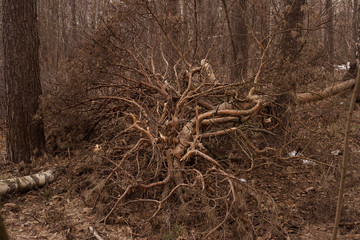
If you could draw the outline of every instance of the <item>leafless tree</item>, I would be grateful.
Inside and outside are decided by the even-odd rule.
[[[333,25],[334,17],[334,11],[332,2],[334,2],[331,0],[326,0],[325,11],[326,9],[327,15],[326,32],[325,45],[327,49],[329,58],[328,67],[329,70],[333,72],[334,70],[334,29]]]

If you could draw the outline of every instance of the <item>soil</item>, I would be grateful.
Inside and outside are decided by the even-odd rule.
[[[283,235],[282,239],[296,240],[301,239],[330,239],[332,231],[335,214],[342,157],[344,130],[349,102],[349,98],[339,96],[315,104],[297,107],[293,125],[297,132],[292,144],[284,148],[284,155],[288,154],[291,149],[298,150],[298,158],[286,160],[275,160],[265,165],[259,165],[242,177],[253,187],[269,193],[275,201],[278,213],[278,221]],[[63,167],[64,171],[56,181],[42,188],[29,191],[12,193],[1,197],[1,213],[4,218],[11,239],[21,240],[34,239],[96,239],[88,227],[93,227],[103,239],[165,239],[165,234],[153,232],[153,238],[143,238],[126,224],[109,224],[105,225],[101,223],[102,214],[95,212],[92,207],[85,204],[84,197],[84,190],[91,179],[91,172],[87,171],[87,159],[93,155],[92,147],[79,147],[70,152],[61,154],[55,157],[49,157],[39,160],[30,166],[15,165],[5,161],[5,140],[2,134],[1,143],[0,175],[1,179],[36,173],[46,170],[56,165]],[[360,110],[358,106],[354,113],[353,118],[350,146],[351,159],[348,170],[345,193],[345,199],[338,239],[360,239],[360,191],[358,186],[360,181]],[[268,233],[256,239],[275,239]],[[316,160],[316,163],[305,161],[301,156]],[[166,239],[187,239],[183,235]]]

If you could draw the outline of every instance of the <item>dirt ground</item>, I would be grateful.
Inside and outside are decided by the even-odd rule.
[[[295,240],[300,239],[330,239],[335,213],[339,180],[340,176],[339,169],[342,159],[342,145],[349,98],[341,96],[312,105],[302,106],[296,109],[296,116],[294,122],[298,129],[297,140],[293,147],[301,147],[302,155],[315,160],[319,163],[302,161],[303,159],[284,161],[275,161],[264,166],[256,167],[244,176],[248,183],[257,188],[268,192],[275,201],[278,208],[278,217],[281,223],[284,235],[282,239]],[[86,155],[90,156],[94,153],[89,146],[72,150],[69,154],[65,154],[41,160],[29,167],[15,165],[5,161],[5,143],[2,135],[1,142],[0,179],[26,175],[47,170],[55,165],[63,167],[64,171],[56,181],[40,189],[35,189],[28,192],[13,193],[1,197],[1,213],[4,218],[11,239],[17,240],[36,239],[96,239],[88,227],[93,227],[103,239],[142,239],[141,234],[133,232],[131,228],[125,224],[119,225],[102,225],[100,216],[89,206],[84,203],[82,187],[86,185],[83,181],[89,181],[91,173],[86,171]],[[348,170],[345,194],[345,200],[340,229],[339,239],[360,239],[360,191],[359,187],[360,175],[360,107],[357,105],[353,118],[350,146],[351,158]],[[162,239],[162,235],[154,232],[154,237],[146,239]],[[257,239],[275,239],[270,235]],[[176,239],[185,239],[178,236]]]

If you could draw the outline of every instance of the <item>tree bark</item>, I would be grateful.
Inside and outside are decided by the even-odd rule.
[[[5,225],[1,216],[0,217],[0,239],[3,240],[9,240],[9,238],[6,230]]]
[[[36,0],[3,0],[3,25],[4,65],[4,73],[6,94],[7,114],[6,122],[7,130],[7,154],[9,160],[16,163],[21,161],[30,162],[31,155],[41,156],[45,150],[45,145],[44,128],[42,119],[38,113],[39,99],[41,92],[39,60],[39,39],[37,25],[37,15]]]
[[[71,27],[72,27],[71,29],[73,41],[75,44],[77,41],[77,19],[76,15],[77,11],[77,6],[76,1],[71,1]],[[75,45],[74,43],[73,47]]]
[[[306,2],[306,0],[285,0],[285,14],[284,33],[282,37],[281,47],[283,58],[286,60],[293,61],[298,55],[301,44],[300,39],[302,35],[301,28],[303,23],[304,17],[304,12],[300,9]]]
[[[232,10],[231,21],[233,31],[234,45],[234,66],[231,70],[231,77],[232,81],[238,81],[243,78],[246,78],[247,76],[248,46],[249,48],[248,39],[248,32],[246,23],[246,19],[245,15],[247,7],[247,0],[238,0],[234,2],[234,6]]]
[[[270,31],[270,14],[271,16],[270,9],[270,2],[266,0],[262,0],[260,3],[260,27],[261,39],[263,46],[266,46],[268,44]],[[262,54],[264,50],[265,49],[262,49]]]
[[[21,177],[12,178],[5,180],[0,180],[0,196],[15,191],[23,191],[28,190],[32,188],[37,187],[37,188],[42,187],[56,180],[56,179],[62,171],[62,169],[60,168],[55,167],[45,172]]]
[[[356,44],[358,41],[358,25],[359,20],[358,16],[359,8],[359,4],[358,0],[354,0],[353,3],[353,10],[352,27],[353,32],[352,30],[353,42],[354,42],[353,47],[353,52],[355,52],[357,51]],[[357,57],[355,56],[354,56],[355,58]],[[356,59],[355,60],[356,62]]]
[[[325,45],[327,49],[328,55],[328,62],[327,67],[334,75],[334,31],[333,22],[334,14],[332,0],[326,0],[326,6],[325,6],[327,13],[326,33]]]

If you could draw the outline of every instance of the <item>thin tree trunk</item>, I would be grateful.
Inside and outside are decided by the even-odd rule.
[[[270,32],[270,2],[267,0],[262,0],[260,4],[260,24],[261,38],[263,46],[265,46],[268,44]],[[264,50],[265,49],[262,49],[262,53]]]
[[[353,17],[352,21],[353,37],[353,43],[354,41],[353,47],[353,52],[356,52],[356,44],[355,44],[358,40],[358,28],[359,20],[360,20],[358,15],[359,9],[359,4],[358,0],[353,0]]]
[[[342,167],[340,183],[336,213],[335,222],[333,230],[332,240],[336,240],[337,238],[338,231],[341,215],[341,213],[343,205],[344,191],[346,175],[348,162],[349,162],[349,140],[351,124],[351,121],[355,105],[357,95],[358,95],[360,83],[360,68],[359,68],[356,81],[355,88],[354,88],[348,113],[344,141],[344,151]]]
[[[1,216],[0,214],[0,239],[5,240],[9,240],[9,238],[6,230],[5,225]]]
[[[325,47],[326,46],[327,47],[328,55],[328,64],[327,66],[328,70],[332,72],[333,75],[334,73],[334,33],[333,20],[334,16],[333,5],[332,0],[326,0],[326,6],[325,6],[327,13],[326,33]]]
[[[344,141],[344,152],[342,168],[338,197],[335,220],[333,231],[332,240],[336,240],[337,238],[339,225],[341,217],[341,213],[343,205],[344,192],[347,167],[349,160],[349,143],[352,114],[353,114],[356,99],[359,94],[360,82],[360,67],[358,67],[357,76],[356,81],[351,100],[350,104],[346,126]],[[356,58],[358,66],[360,65],[360,23],[358,22],[355,24],[357,32],[357,36],[356,43],[357,43],[356,50]],[[354,9],[359,20],[360,18],[360,9]]]
[[[76,1],[71,1],[71,6],[70,4],[71,12],[71,25],[70,23],[71,28],[70,31],[72,39],[71,40],[70,50],[68,53],[69,60],[70,59],[74,58],[75,47],[78,41],[77,38],[77,17],[76,19],[77,6]]]
[[[71,1],[71,25],[72,29],[71,29],[73,41],[76,42],[77,40],[77,20],[76,16],[77,8],[76,1]]]
[[[247,7],[247,0],[238,0],[234,2],[234,6],[232,10],[231,21],[233,33],[235,48],[234,54],[236,54],[235,66],[231,69],[231,77],[232,81],[238,81],[247,77],[248,53],[248,46],[249,48],[248,39],[248,34],[245,15]]]

